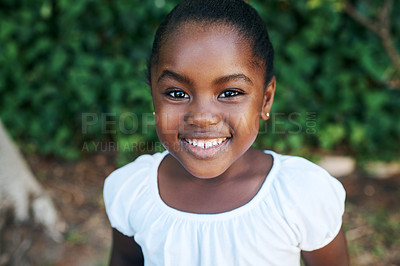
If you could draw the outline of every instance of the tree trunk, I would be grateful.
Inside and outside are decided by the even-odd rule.
[[[66,224],[60,218],[51,199],[35,178],[24,159],[6,132],[6,131],[0,119],[0,237],[7,218],[7,214],[11,214],[14,221],[18,223],[23,222],[34,222],[42,225],[46,233],[52,238],[57,241],[62,241],[62,232]]]

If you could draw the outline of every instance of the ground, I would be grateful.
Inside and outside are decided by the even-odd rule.
[[[10,225],[3,234],[0,250],[0,265],[56,265],[60,266],[69,265],[107,265],[111,242],[111,230],[104,209],[102,194],[102,188],[105,177],[115,169],[115,154],[96,154],[89,155],[76,162],[68,162],[53,158],[45,158],[31,155],[27,157],[28,162],[39,181],[49,192],[61,214],[68,226],[62,243],[56,243],[44,234],[41,229],[30,225]],[[383,180],[379,180],[367,177],[361,172],[357,172],[340,180],[344,185],[347,192],[346,212],[344,216],[344,226],[346,233],[352,265],[358,266],[365,265],[400,265],[400,189],[400,176],[396,176]]]

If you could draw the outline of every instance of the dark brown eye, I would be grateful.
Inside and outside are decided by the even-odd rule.
[[[221,98],[225,98],[237,96],[237,95],[242,94],[238,91],[234,90],[226,90],[228,91],[223,91],[225,92],[221,93],[219,97]]]
[[[167,93],[167,95],[173,98],[180,99],[190,98],[188,97],[190,96],[186,93],[182,91],[171,91]]]

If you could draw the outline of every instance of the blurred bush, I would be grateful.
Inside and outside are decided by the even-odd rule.
[[[91,0],[0,0],[0,115],[10,132],[26,152],[35,152],[46,155],[54,155],[70,159],[78,158],[82,152],[98,150],[97,142],[116,141],[122,154],[122,162],[132,158],[134,149],[123,149],[135,144],[156,141],[157,137],[153,128],[151,95],[145,80],[144,70],[156,28],[167,12],[179,1]],[[398,157],[400,144],[400,91],[393,89],[387,81],[393,76],[394,70],[377,37],[343,13],[334,1],[293,1],[276,0],[272,1],[250,1],[267,23],[276,53],[276,73],[278,84],[271,121],[263,126],[256,145],[289,153],[306,154],[316,149],[344,152],[363,158],[391,159]],[[393,36],[400,36],[400,22],[393,13]],[[368,14],[376,12],[378,7],[364,5],[362,11]],[[395,10],[400,10],[400,1],[395,1]],[[157,150],[157,146],[149,145],[146,150]],[[395,46],[400,47],[399,38]]]
[[[146,135],[142,134],[142,113],[152,113],[150,92],[145,82],[144,69],[155,30],[163,16],[173,7],[174,3],[132,0],[121,1],[67,0],[34,0],[8,1],[0,0],[0,111],[1,117],[13,136],[17,139],[25,151],[52,154],[70,159],[79,157],[82,149],[91,150],[99,148],[89,144],[93,141],[117,140],[122,143],[154,140],[156,136],[153,130]],[[120,122],[124,124],[125,129],[134,134],[122,134],[119,129]]]
[[[258,139],[259,146],[273,147],[280,151],[284,150],[291,153],[306,154],[312,152],[314,148],[351,154],[361,159],[378,159],[382,160],[397,159],[400,151],[400,90],[390,86],[390,81],[394,78],[399,78],[380,42],[379,38],[342,12],[341,1],[333,0],[326,1],[316,0],[307,1],[251,1],[267,23],[275,50],[275,62],[277,81],[277,89],[272,113],[282,114],[269,127],[269,131]],[[384,1],[373,1],[363,0],[357,1],[359,10],[367,17],[376,16]],[[392,29],[392,36],[400,36],[400,23],[395,11],[400,9],[400,1],[395,1],[391,16],[393,22]],[[396,46],[400,49],[400,38],[395,38]]]

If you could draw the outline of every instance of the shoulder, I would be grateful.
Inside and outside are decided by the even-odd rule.
[[[128,222],[128,217],[132,209],[132,205],[135,201],[137,199],[144,195],[148,195],[151,187],[149,183],[153,174],[157,172],[158,164],[166,154],[166,152],[163,153],[157,153],[153,155],[143,155],[139,157],[134,161],[116,170],[106,178],[103,189],[103,196],[106,212],[112,226],[117,229],[125,235],[132,236],[133,232]]]
[[[165,156],[165,153],[157,153],[153,155],[143,155],[139,156],[136,160],[118,169],[111,173],[106,179],[104,185],[104,191],[105,196],[109,193],[113,191],[122,189],[124,185],[131,183],[135,183],[143,181],[146,177],[151,169],[154,169],[155,165],[161,158]]]
[[[315,199],[315,197],[319,196],[326,199],[325,194],[327,192],[331,192],[341,198],[345,196],[345,192],[341,183],[335,178],[330,175],[326,170],[312,162],[301,157],[276,154],[274,154],[274,159],[279,166],[275,174],[274,185],[285,189],[288,194],[287,196],[295,197],[297,202],[298,198],[305,200],[309,198]]]
[[[135,160],[122,167],[117,169],[110,174],[107,178],[106,181],[110,179],[116,178],[120,176],[125,176],[130,175],[139,171],[143,170],[152,166],[156,160],[160,155],[160,153],[155,153],[157,154],[151,155],[146,154],[140,156]]]
[[[327,244],[336,236],[340,229],[345,205],[345,190],[340,182],[321,167],[301,157],[274,154],[274,159],[279,166],[275,174],[272,186],[272,192],[275,203],[280,208],[280,213],[289,226],[296,237],[296,241],[301,249],[306,250],[312,250],[320,248]]]

